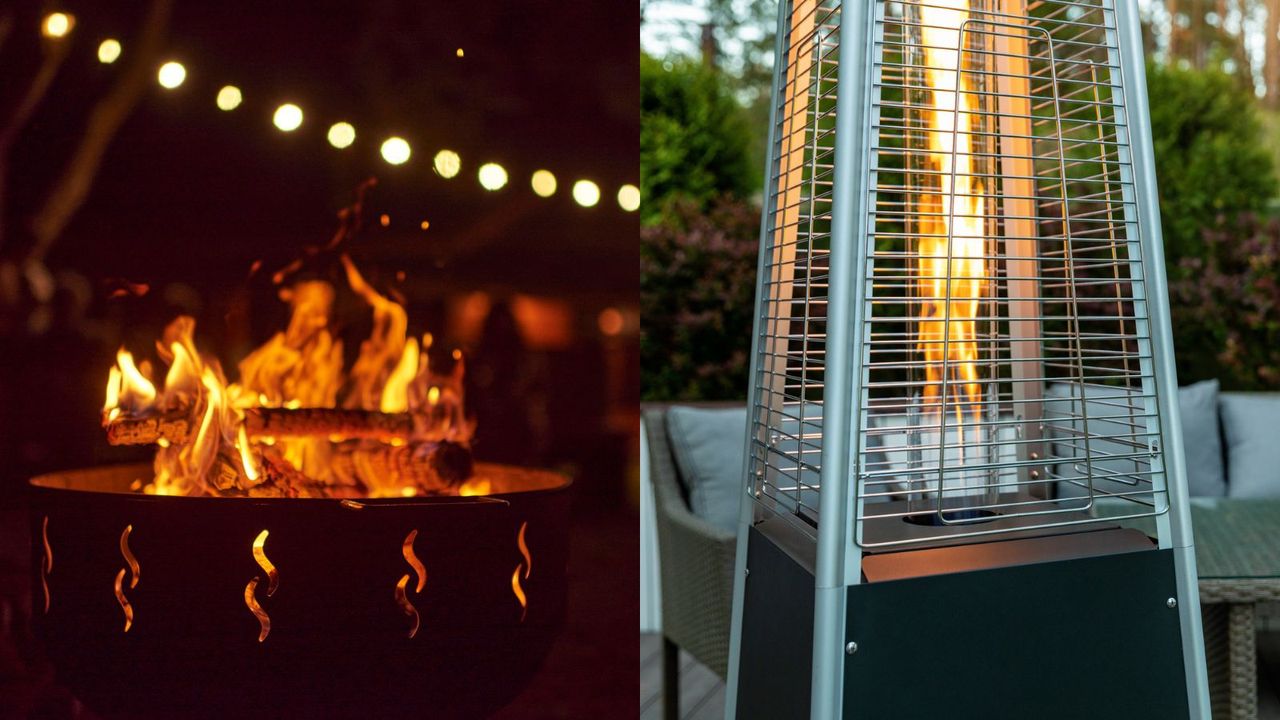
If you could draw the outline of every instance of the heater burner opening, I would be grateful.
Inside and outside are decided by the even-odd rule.
[[[999,513],[983,509],[964,509],[953,511],[943,511],[939,513],[905,516],[903,521],[913,525],[932,527],[944,527],[954,524],[975,524],[993,521],[1000,517]]]

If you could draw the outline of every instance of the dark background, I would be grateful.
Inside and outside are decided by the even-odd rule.
[[[12,30],[0,43],[0,119],[10,112],[43,59],[40,17],[53,9],[75,14],[71,48],[42,102],[9,151],[0,258],[0,505],[5,511],[0,579],[6,644],[0,653],[0,698],[15,690],[56,715],[65,707],[25,630],[27,580],[23,488],[29,475],[55,469],[132,460],[149,454],[106,446],[97,419],[111,357],[121,344],[145,357],[164,324],[179,312],[196,315],[199,348],[219,356],[233,378],[235,362],[288,319],[269,274],[333,234],[336,210],[352,202],[354,187],[373,174],[380,181],[369,197],[370,228],[345,247],[377,287],[405,297],[412,333],[434,332],[440,354],[459,346],[469,358],[468,402],[478,421],[477,456],[487,459],[557,468],[573,475],[577,485],[569,626],[534,688],[502,717],[593,717],[631,711],[634,681],[636,423],[638,387],[637,215],[620,209],[614,196],[623,183],[638,184],[638,10],[633,3],[178,2],[173,7],[164,59],[183,62],[188,78],[177,90],[164,90],[151,78],[142,98],[111,143],[86,201],[50,250],[42,267],[57,286],[51,298],[35,291],[26,277],[27,225],[80,139],[89,111],[123,71],[146,3],[25,3],[5,11]],[[350,360],[368,329],[367,310],[350,301],[340,305],[337,318]],[[397,168],[382,161],[377,147],[392,134],[408,139],[414,155]],[[485,161],[505,166],[510,184],[496,193],[481,189],[474,172]],[[282,133],[270,123],[276,106],[295,102],[306,114],[300,130]],[[431,157],[445,147],[462,155],[462,172],[450,181],[431,172]],[[598,183],[602,199],[594,209],[577,206],[568,191],[579,177]],[[356,126],[356,144],[338,151],[324,140],[328,126],[341,119]],[[539,167],[555,172],[560,188],[547,200],[531,193],[528,176]],[[224,83],[241,87],[245,102],[233,112],[218,111],[213,98]],[[125,52],[112,66],[97,62],[97,44],[105,37],[120,38]],[[304,266],[303,277],[334,277],[334,255],[322,253]],[[121,279],[148,285],[146,294],[109,299]]]

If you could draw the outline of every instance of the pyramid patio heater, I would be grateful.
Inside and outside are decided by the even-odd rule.
[[[1135,0],[781,0],[763,230],[727,705],[729,718],[1208,718],[1208,698],[1139,25]],[[1154,537],[1132,528],[1139,517],[1155,526]]]

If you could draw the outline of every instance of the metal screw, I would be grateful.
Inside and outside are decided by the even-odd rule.
[[[1030,459],[1034,460],[1039,459],[1039,453],[1037,452],[1031,452],[1029,456],[1031,458]]]
[[[1171,608],[1175,608],[1177,605],[1177,600],[1173,597],[1169,597],[1166,602],[1167,607]]]
[[[1030,477],[1033,479],[1037,479],[1041,476],[1040,475],[1039,471],[1034,469],[1030,471]]]
[[[856,642],[850,641],[845,647],[845,651],[847,655],[852,655],[857,652],[858,647]]]

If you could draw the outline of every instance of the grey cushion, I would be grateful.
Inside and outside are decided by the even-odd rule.
[[[1227,447],[1227,465],[1229,473],[1228,495],[1232,497],[1253,498],[1280,497],[1280,394],[1249,393],[1245,394],[1223,393],[1220,405],[1224,435]]]
[[[690,508],[694,514],[718,526],[731,531],[736,530],[741,492],[745,481],[742,469],[745,458],[747,418],[745,407],[724,409],[706,409],[676,406],[667,411],[668,432],[679,473],[688,493]]]
[[[1223,451],[1219,426],[1219,382],[1215,379],[1204,381],[1180,388],[1178,395],[1189,492],[1190,496],[1220,497],[1227,494],[1227,483],[1223,459]]]
[[[1189,492],[1193,496],[1220,497],[1227,493],[1221,440],[1218,428],[1218,380],[1208,380],[1179,389],[1179,404]],[[1083,466],[1083,449],[1066,443],[1067,433],[1053,431],[1053,423],[1069,422],[1079,432],[1079,420],[1065,420],[1080,414],[1079,392],[1066,383],[1054,383],[1049,386],[1045,400],[1045,416],[1050,422],[1049,438],[1054,441],[1053,454],[1059,458],[1075,460],[1057,464],[1057,473],[1064,478],[1080,478]],[[1088,386],[1086,395],[1091,434],[1105,436],[1130,434],[1124,419],[1130,406],[1140,414],[1139,397],[1122,388]],[[1097,440],[1092,445],[1096,474],[1121,478],[1134,471],[1133,461],[1106,458],[1110,455],[1125,455],[1133,452],[1132,447],[1109,440]],[[1095,486],[1107,491],[1127,491],[1117,480],[1101,480],[1095,476]],[[1079,496],[1086,492],[1073,483],[1059,483],[1059,496]]]

